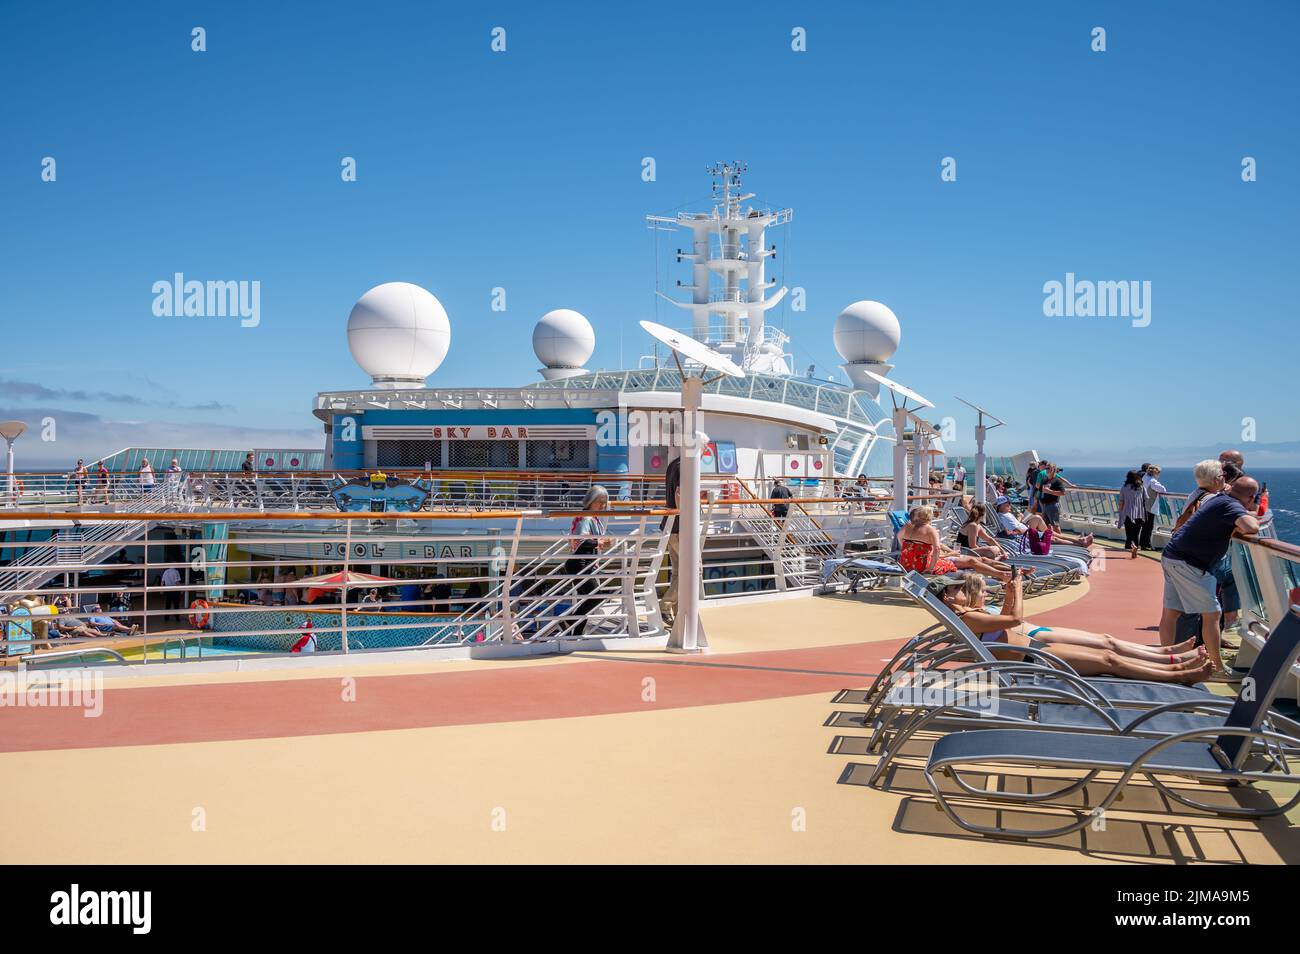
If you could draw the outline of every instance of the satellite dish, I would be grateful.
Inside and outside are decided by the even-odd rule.
[[[5,421],[0,423],[0,436],[7,441],[14,441],[26,431],[27,425],[21,421]]]
[[[904,398],[904,401],[911,400],[918,402],[921,407],[934,408],[934,404],[919,394],[904,386],[875,372],[865,369],[860,369],[860,373],[865,375],[890,391]]]
[[[658,323],[642,320],[639,325],[650,335],[684,357],[699,364],[708,369],[735,377],[745,377],[745,371],[730,360],[697,340]]]

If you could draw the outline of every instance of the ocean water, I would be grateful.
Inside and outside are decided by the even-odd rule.
[[[1300,543],[1300,468],[1276,468],[1252,469],[1248,467],[1246,472],[1269,488],[1269,509],[1273,511],[1278,537],[1292,543]],[[1091,467],[1066,465],[1063,472],[1071,482],[1082,485],[1105,487],[1118,489],[1123,483],[1127,469],[1116,467]],[[1170,466],[1162,470],[1161,481],[1172,493],[1191,493],[1196,487],[1191,467],[1181,468]]]

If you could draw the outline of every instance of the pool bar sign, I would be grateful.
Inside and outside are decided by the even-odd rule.
[[[404,543],[396,545],[404,559],[452,559],[456,558],[471,559],[476,556],[476,547],[472,544],[437,544]],[[346,550],[352,559],[379,559],[384,557],[389,544],[353,542],[350,547],[344,542],[324,542],[320,544],[324,558],[342,559]]]

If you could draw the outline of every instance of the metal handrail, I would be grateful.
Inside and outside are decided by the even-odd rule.
[[[57,660],[78,658],[85,664],[87,656],[104,656],[114,663],[127,664],[128,660],[121,654],[114,650],[104,647],[88,647],[83,649],[73,649],[44,653],[36,653],[20,656],[20,661],[28,665]]]

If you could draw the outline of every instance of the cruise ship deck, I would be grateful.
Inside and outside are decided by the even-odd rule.
[[[707,604],[700,613],[713,652],[699,657],[616,650],[496,661],[323,656],[288,669],[253,660],[168,666],[107,669],[102,716],[92,719],[75,709],[9,709],[0,743],[0,772],[25,782],[20,824],[9,826],[0,853],[5,862],[648,862],[944,863],[1293,863],[1300,859],[1300,811],[1256,822],[1192,812],[1137,781],[1099,829],[1033,843],[968,835],[939,812],[919,772],[930,742],[918,740],[881,789],[864,784],[876,757],[866,753],[848,702],[833,701],[840,689],[865,687],[898,647],[930,621],[924,612],[896,592],[818,595],[803,592]],[[1161,571],[1157,563],[1110,548],[1087,582],[1030,599],[1031,618],[1154,644]],[[1266,800],[1283,791],[1266,783],[1250,790],[1195,786],[1204,800]],[[1087,805],[1087,788],[1061,804]]]

